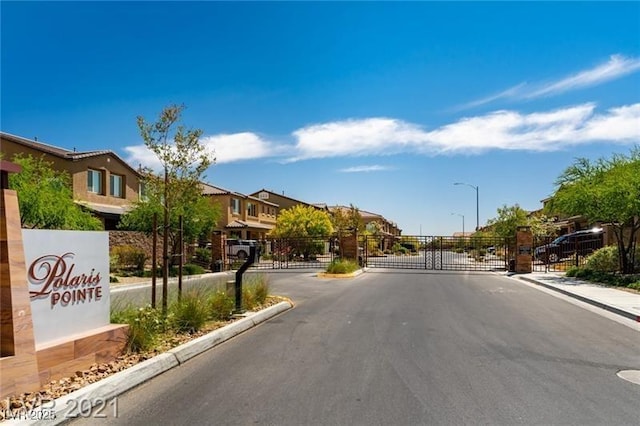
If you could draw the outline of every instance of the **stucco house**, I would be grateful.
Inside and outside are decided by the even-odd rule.
[[[329,211],[326,205],[318,204],[311,204],[285,195],[284,192],[281,194],[265,189],[260,190],[255,192],[249,195],[258,198],[262,200],[277,204],[280,210],[284,210],[289,209],[297,205],[300,205],[306,207],[313,207],[319,210]]]
[[[224,234],[229,238],[254,239],[259,240],[264,239],[275,226],[279,207],[278,204],[250,195],[243,194],[201,182],[202,195],[208,197],[213,201],[218,202],[221,207],[221,217],[216,229]]]
[[[141,187],[141,174],[133,168],[111,150],[82,151],[70,150],[0,131],[0,149],[5,159],[11,161],[17,154],[30,155],[36,158],[41,158],[51,163],[54,170],[67,172],[71,178],[74,201],[89,210],[102,221],[105,230],[112,230],[116,228],[120,218],[130,207],[133,202],[139,199]]]

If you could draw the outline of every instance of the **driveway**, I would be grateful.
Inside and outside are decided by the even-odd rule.
[[[145,425],[149,424],[234,425],[258,424],[297,425],[532,424],[638,424],[640,387],[616,377],[619,370],[640,369],[640,335],[636,331],[503,276],[487,273],[389,271],[380,269],[349,280],[320,280],[311,273],[270,273],[272,293],[291,296],[297,307],[154,379],[118,398],[118,418],[101,419],[101,424]],[[76,423],[95,424],[95,419],[85,419]]]

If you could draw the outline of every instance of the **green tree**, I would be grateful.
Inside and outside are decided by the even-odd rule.
[[[202,218],[205,207],[202,201],[200,182],[206,169],[216,160],[199,141],[203,131],[199,129],[188,129],[181,124],[184,105],[170,105],[162,110],[156,122],[148,123],[141,115],[136,120],[142,138],[147,148],[156,155],[162,166],[163,176],[157,176],[148,169],[143,172],[145,177],[144,182],[146,197],[136,204],[132,212],[124,218],[123,225],[135,229],[147,230],[151,228],[152,212],[162,212],[162,225],[163,313],[167,311],[167,291],[170,260],[174,257],[169,255],[169,241],[177,241],[178,229],[173,225],[180,214],[184,215],[183,220],[185,229],[201,230],[199,222]],[[209,212],[211,219],[207,223],[216,222],[218,215],[212,206]],[[175,253],[175,244],[171,253]]]
[[[333,233],[333,229],[329,215],[324,211],[315,208],[311,206],[296,205],[291,208],[280,211],[276,223],[276,227],[270,232],[270,236],[277,238],[285,238],[289,240],[289,243],[294,253],[303,255],[306,260],[313,255],[318,254],[324,250],[324,240]]]
[[[529,226],[530,223],[527,211],[523,209],[517,204],[516,204],[512,206],[504,205],[497,209],[497,217],[488,220],[488,225],[491,229],[494,235],[501,238],[508,238],[515,237],[518,226]]]
[[[332,210],[331,221],[335,234],[339,242],[340,256],[344,257],[343,248],[343,239],[356,233],[360,233],[363,235],[372,234],[375,229],[367,230],[365,228],[364,222],[358,208],[350,204],[349,210],[341,207],[337,207]]]
[[[636,236],[640,228],[640,147],[634,147],[629,155],[615,155],[611,158],[592,161],[582,158],[578,159],[562,173],[556,182],[557,189],[547,206],[550,212],[571,216],[580,215],[592,223],[603,223],[611,225],[617,242],[621,272],[626,273],[633,273],[635,267],[634,262],[636,250]]]
[[[169,254],[179,254],[180,243],[179,236],[179,217],[183,216],[183,241],[191,242],[199,240],[208,240],[220,216],[220,209],[218,204],[213,204],[207,197],[199,196],[191,198],[185,196],[189,193],[181,193],[173,199],[175,203],[169,218],[169,229],[168,236]],[[149,176],[142,179],[145,183],[145,195],[143,199],[134,203],[134,208],[122,217],[120,228],[141,231],[149,234],[153,233],[152,224],[154,214],[161,219],[163,215],[163,208],[162,204],[163,188],[159,178],[155,176]],[[173,266],[177,261],[177,256],[170,256],[169,265]]]
[[[28,228],[79,230],[103,230],[102,222],[74,202],[70,177],[66,172],[53,170],[52,163],[45,161],[42,157],[36,158],[19,154],[14,157],[12,161],[22,167],[22,172],[9,175],[9,187],[16,191],[18,195],[22,226]]]
[[[322,237],[331,235],[333,232],[333,227],[329,215],[324,211],[315,208],[311,206],[296,205],[291,208],[280,211],[276,223],[276,227],[271,231],[270,235],[277,238],[304,237]]]

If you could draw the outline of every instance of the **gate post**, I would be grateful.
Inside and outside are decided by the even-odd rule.
[[[358,237],[357,232],[353,232],[352,234],[347,236],[343,238],[342,245],[343,243],[342,251],[344,258],[358,262],[359,260],[359,252]]]
[[[222,232],[218,232],[214,231],[211,238],[212,238],[211,243],[212,244],[211,251],[212,258],[211,259],[211,270],[214,272],[221,272],[225,270],[226,262],[226,237]]]
[[[532,273],[532,257],[533,235],[529,226],[518,226],[516,234],[516,264],[515,273]]]

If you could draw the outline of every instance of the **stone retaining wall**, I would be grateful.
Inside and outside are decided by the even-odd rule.
[[[146,255],[149,263],[151,261],[153,244],[152,236],[144,234],[143,232],[131,231],[109,231],[109,246],[110,250],[117,246],[132,246],[143,250]],[[162,249],[162,239],[160,235],[157,239],[157,249],[156,253],[158,257],[161,257]]]
[[[152,236],[138,231],[109,231],[109,247],[110,251],[117,246],[132,246],[140,249],[145,253],[147,266],[151,265],[153,242]],[[158,235],[156,247],[157,264],[161,266],[162,260],[162,236]],[[185,242],[184,246],[185,254],[185,262],[188,264],[196,249]]]

